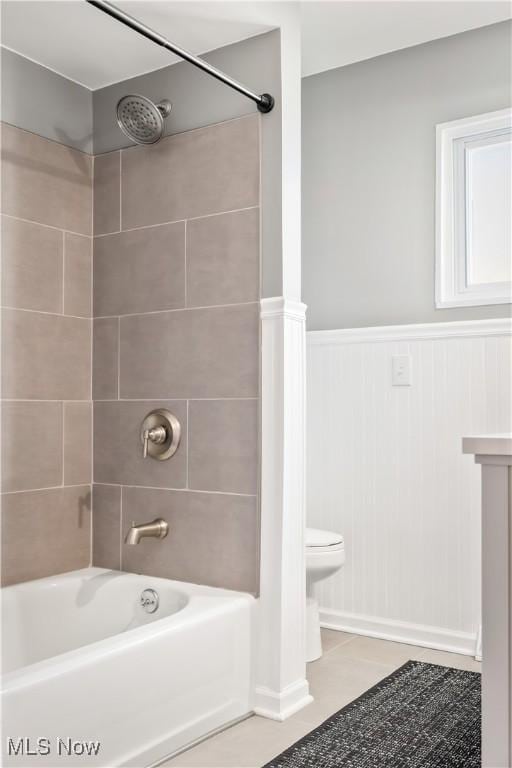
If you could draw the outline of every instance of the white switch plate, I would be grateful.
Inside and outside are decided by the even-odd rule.
[[[411,359],[410,355],[394,355],[392,358],[392,386],[411,386]]]

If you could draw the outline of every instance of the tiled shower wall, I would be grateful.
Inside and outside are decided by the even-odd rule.
[[[260,216],[259,207],[259,118],[251,116],[165,138],[156,146],[132,148],[97,156],[94,162],[94,350],[93,377],[94,425],[93,560],[96,565],[257,592],[259,572],[258,450],[259,379]],[[177,452],[169,461],[143,460],[140,427],[144,416],[155,407],[168,407],[182,423],[182,440]],[[135,547],[122,543],[131,521],[146,522],[161,516],[171,525],[165,540],[144,539]]]
[[[2,583],[9,584],[86,566],[90,563],[91,473],[91,310],[92,158],[78,151],[11,126],[3,124],[2,135]]]
[[[6,585],[89,565],[91,556],[91,377],[94,397],[94,481],[93,560],[94,564],[257,592],[259,569],[259,519],[258,486],[260,231],[259,186],[259,123],[256,115],[163,139],[157,146],[124,150],[95,158],[14,127],[4,125],[2,140],[2,301],[3,309],[2,356],[2,581]],[[177,454],[165,463],[143,458],[139,427],[147,411],[165,405],[180,419],[183,437]],[[144,540],[136,548],[122,545],[130,521],[145,522],[159,515],[170,521],[170,534],[164,541]],[[94,307],[93,360],[91,364],[91,315]],[[94,218],[94,260],[91,244]]]

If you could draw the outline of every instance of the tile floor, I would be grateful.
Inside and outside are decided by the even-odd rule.
[[[308,666],[308,678],[314,702],[283,723],[254,716],[221,732],[163,764],[167,768],[259,768],[344,706],[410,659],[419,660],[474,671],[481,671],[481,665],[470,657],[328,630],[322,630],[324,653],[322,658]]]

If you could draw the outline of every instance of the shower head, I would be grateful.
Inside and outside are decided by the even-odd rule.
[[[152,144],[157,142],[162,138],[164,127],[164,120],[170,113],[172,105],[170,101],[164,100],[156,104],[146,97],[138,95],[128,95],[121,98],[117,105],[117,120],[120,128],[129,138],[138,144]]]

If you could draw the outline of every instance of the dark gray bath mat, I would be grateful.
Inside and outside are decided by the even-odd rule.
[[[341,710],[269,763],[263,768],[481,768],[481,731],[480,727],[481,695],[480,674],[414,661],[410,661]]]

